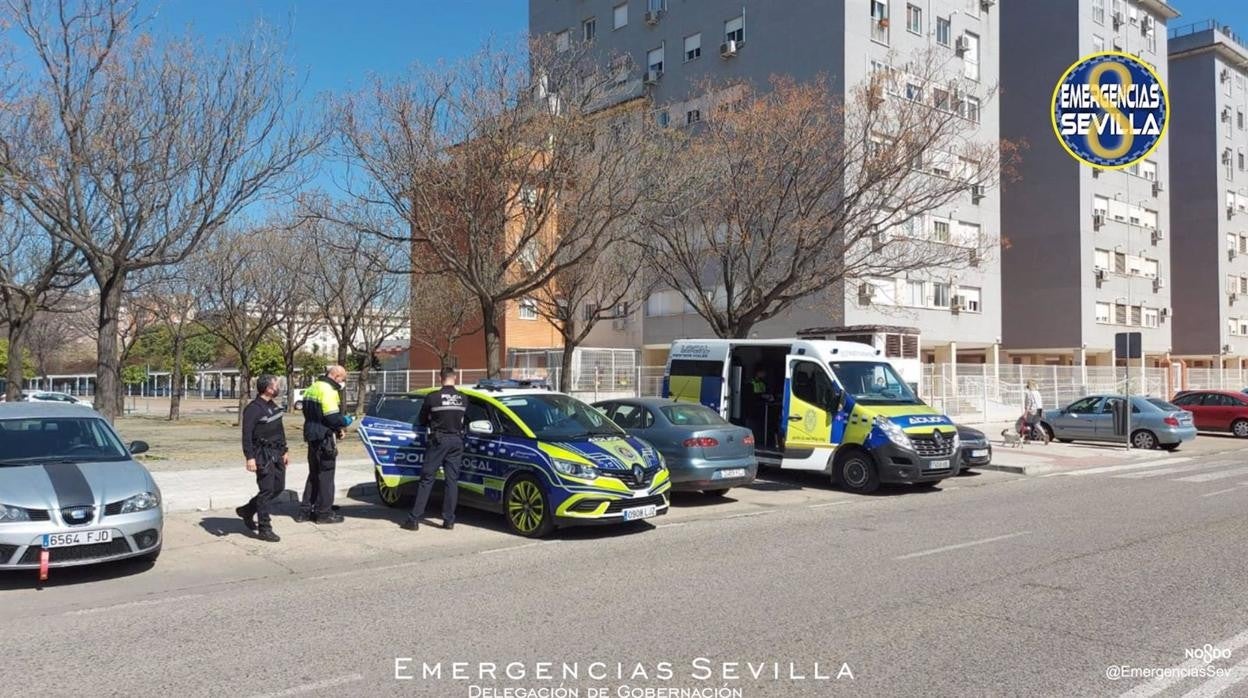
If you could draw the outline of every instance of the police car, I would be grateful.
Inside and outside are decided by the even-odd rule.
[[[458,485],[462,504],[505,515],[510,530],[525,537],[541,537],[561,526],[635,521],[665,514],[669,506],[670,475],[657,449],[626,433],[595,408],[568,395],[546,389],[543,383],[523,381],[484,381],[473,387],[459,389],[469,401],[463,465]],[[375,465],[375,477],[380,498],[387,506],[400,507],[416,490],[426,449],[427,429],[415,424],[422,402],[432,388],[407,394],[383,396],[368,407],[357,431]]]

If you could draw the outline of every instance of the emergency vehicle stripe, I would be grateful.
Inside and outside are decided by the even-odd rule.
[[[80,469],[78,464],[72,463],[50,463],[42,466],[52,485],[60,507],[85,506],[95,505],[95,497],[86,478]]]

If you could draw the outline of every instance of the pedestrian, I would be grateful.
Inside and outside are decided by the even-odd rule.
[[[263,374],[257,381],[257,397],[244,408],[241,419],[242,445],[247,471],[255,473],[258,492],[248,503],[235,509],[249,531],[256,533],[259,539],[269,542],[278,542],[281,538],[271,529],[271,504],[285,490],[285,477],[288,460],[287,446],[282,418],[282,410],[275,402],[279,390],[277,377]]]
[[[753,431],[755,440],[759,447],[766,447],[768,443],[769,415],[770,407],[774,399],[768,392],[765,369],[758,367],[749,386],[749,393],[746,397],[745,406],[749,428]]]
[[[1024,417],[1028,430],[1028,439],[1040,439],[1047,445],[1049,441],[1049,435],[1040,422],[1043,411],[1043,403],[1041,395],[1037,388],[1034,380],[1027,380],[1024,395]]]
[[[340,523],[344,519],[333,511],[335,467],[338,453],[337,442],[345,436],[345,429],[354,421],[352,416],[342,414],[340,392],[345,386],[347,371],[342,366],[333,365],[304,391],[302,409],[304,417],[303,437],[308,446],[309,472],[301,500],[300,511],[294,520],[298,522],[311,521],[321,524]]]
[[[438,468],[442,468],[444,475],[443,514],[443,529],[453,530],[458,491],[458,482],[464,444],[464,422],[468,400],[455,388],[457,371],[445,366],[441,371],[442,388],[426,396],[418,416],[418,424],[427,428],[426,443],[418,493],[411,512],[401,527],[413,531],[419,530],[419,521],[423,516]]]

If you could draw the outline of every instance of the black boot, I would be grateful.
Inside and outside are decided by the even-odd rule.
[[[443,530],[453,530],[454,526],[454,521],[447,522],[449,521],[444,520],[442,526]]]
[[[419,531],[419,522],[415,520],[409,519],[403,522],[400,526],[402,529],[410,531]]]
[[[257,538],[263,541],[275,543],[281,540],[279,536],[270,528],[261,528],[257,534]]]
[[[314,519],[317,524],[334,524],[341,523],[345,520],[342,516],[332,512],[324,514],[318,513],[316,514]]]
[[[293,519],[295,523],[302,523],[314,520],[311,512],[302,508],[294,515]]]
[[[244,505],[236,508],[235,511],[238,516],[242,519],[245,526],[249,531],[254,532],[257,530],[257,525],[254,519],[254,512],[249,512],[248,506]]]

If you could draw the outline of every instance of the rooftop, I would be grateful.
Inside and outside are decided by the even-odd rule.
[[[1221,24],[1215,20],[1203,20],[1171,28],[1168,34],[1169,53],[1171,57],[1180,57],[1209,50],[1217,51],[1228,62],[1235,64],[1242,69],[1248,70],[1248,45],[1231,27]]]

